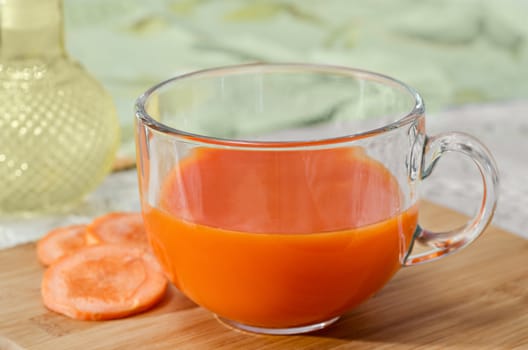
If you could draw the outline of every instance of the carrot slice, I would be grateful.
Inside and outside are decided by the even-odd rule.
[[[87,234],[90,240],[99,241],[104,243],[117,244],[134,244],[145,247],[148,247],[148,241],[142,217],[140,213],[114,212],[96,218],[87,228]]]
[[[50,265],[63,256],[70,254],[82,248],[92,244],[98,243],[98,241],[88,241],[86,234],[86,225],[74,225],[56,228],[48,233],[37,242],[37,256],[39,261],[45,266]]]
[[[167,286],[167,281],[154,257],[148,252],[137,246],[103,244],[84,248],[71,255],[65,257],[54,264],[44,274],[41,287],[42,298],[45,306],[49,309],[75,319],[86,320],[104,320],[124,317],[144,311],[157,303],[163,296]]]

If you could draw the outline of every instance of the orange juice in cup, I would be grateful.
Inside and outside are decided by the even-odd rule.
[[[255,154],[225,150],[199,150],[168,176],[162,188],[159,207],[145,209],[145,219],[151,243],[174,284],[192,299],[210,310],[231,320],[258,326],[286,327],[334,318],[361,302],[382,286],[398,270],[416,227],[417,209],[413,206],[403,211],[398,183],[383,166],[354,148],[316,151],[262,152]],[[246,167],[253,170],[241,177]]]
[[[480,234],[491,218],[495,204],[497,179],[496,170],[491,156],[479,142],[464,134],[452,133],[429,139],[425,138],[423,106],[419,95],[402,83],[377,74],[337,67],[301,65],[247,65],[199,72],[167,81],[150,90],[138,100],[137,115],[139,177],[144,219],[153,250],[173,284],[198,304],[218,315],[225,322],[240,329],[269,334],[295,334],[324,328],[380,290],[401,267],[441,257],[468,244]],[[439,234],[422,229],[417,223],[417,185],[432,169],[439,156],[446,151],[458,151],[470,155],[482,171],[486,193],[480,213],[464,228]],[[419,255],[411,254],[414,240],[430,245],[432,249]]]

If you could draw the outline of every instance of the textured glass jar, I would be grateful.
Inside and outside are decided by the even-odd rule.
[[[61,0],[5,0],[0,2],[0,182],[0,214],[5,215],[42,213],[62,210],[72,206],[98,185],[111,168],[119,142],[119,123],[111,98],[103,89],[81,66],[69,58],[64,48],[63,35],[63,13]]]

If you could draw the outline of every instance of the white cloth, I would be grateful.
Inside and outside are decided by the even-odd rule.
[[[430,135],[447,131],[462,131],[477,137],[490,149],[496,159],[500,174],[500,181],[499,200],[493,223],[494,225],[528,238],[528,101],[512,101],[508,103],[467,106],[442,112],[428,118],[426,128]],[[432,176],[424,181],[422,187],[422,193],[424,198],[459,211],[472,216],[480,204],[482,192],[481,180],[478,171],[471,161],[459,156],[449,155],[440,161]]]
[[[528,101],[513,101],[509,103],[481,105],[472,105],[444,111],[427,117],[427,130],[429,135],[447,131],[463,131],[477,137],[487,145],[496,158],[501,174],[501,185],[499,202],[494,220],[495,225],[528,238],[528,154]],[[80,206],[68,215],[20,220],[0,220],[0,249],[35,240],[54,227],[76,223],[88,223],[94,217],[113,210],[139,210],[139,199],[136,172],[132,170],[113,174],[107,177],[103,184]],[[470,215],[478,208],[482,192],[480,176],[471,161],[462,157],[448,155],[441,160],[433,173],[422,185],[422,196],[426,199]]]

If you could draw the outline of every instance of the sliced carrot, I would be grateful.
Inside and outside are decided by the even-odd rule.
[[[148,247],[148,241],[142,217],[140,213],[114,212],[96,218],[87,228],[88,239],[105,243],[118,244],[136,244],[144,247]]]
[[[75,319],[86,320],[101,320],[119,318],[138,313],[149,308],[158,302],[163,296],[167,286],[167,281],[154,257],[148,252],[137,246],[103,244],[84,248],[71,255],[62,258],[48,269],[43,276],[41,291],[44,305],[49,309]]]
[[[72,225],[70,226],[60,227],[53,230],[48,233],[37,242],[37,256],[39,261],[45,266],[50,265],[63,256],[70,254],[84,247],[99,242],[93,240],[89,241],[86,236],[86,225]]]

